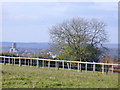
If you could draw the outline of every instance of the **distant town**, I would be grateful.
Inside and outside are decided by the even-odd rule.
[[[12,42],[1,42],[0,45],[1,49],[0,47],[0,52],[2,53],[6,53],[13,54],[18,56],[29,57],[35,57],[44,58],[44,57],[49,58],[55,59],[57,55],[58,54],[54,54],[50,48],[50,44],[48,43],[26,43]],[[107,54],[107,56],[117,56],[118,54],[118,45],[116,44],[107,44],[103,46],[106,46],[109,50]],[[41,53],[41,57],[40,56]]]
[[[0,53],[6,53],[13,54],[19,56],[29,57],[33,57],[33,56],[41,53],[44,54],[48,55],[52,58],[55,58],[56,56],[57,55],[52,53],[54,52],[51,52],[48,44],[49,43],[44,43],[44,46],[43,44],[42,46],[43,42],[41,45],[41,47],[37,47],[40,45],[34,47],[33,48],[31,44],[31,47],[29,43],[28,48],[26,44],[25,46],[24,44],[18,47],[17,48],[17,43],[16,42],[6,43],[3,42],[2,45],[2,47],[0,51],[2,52]],[[46,47],[45,45],[46,44]]]

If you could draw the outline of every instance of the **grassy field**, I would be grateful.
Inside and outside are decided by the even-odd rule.
[[[104,73],[104,75],[100,73],[86,72],[78,72],[75,70],[61,70],[63,69],[57,70],[58,69],[40,68],[24,66],[20,67],[16,65],[17,66],[7,65],[2,65],[2,88],[44,88],[42,87],[49,88],[118,88],[118,75],[117,73],[105,75]]]

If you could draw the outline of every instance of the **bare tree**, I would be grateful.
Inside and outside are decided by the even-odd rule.
[[[97,46],[100,44],[101,44],[107,40],[106,35],[105,28],[106,24],[105,26],[104,22],[99,21],[96,19],[87,20],[87,19],[76,17],[78,18],[74,18],[70,20],[65,21],[62,23],[58,25],[56,25],[51,28],[50,29],[50,33],[52,42],[56,44],[56,50],[63,52],[65,52],[61,54],[66,54],[64,53],[68,52],[68,57],[76,57],[75,59],[81,58],[82,56],[82,60],[85,59],[86,59],[86,57],[90,56],[90,52],[91,53],[89,49],[92,48],[93,49],[97,51],[95,52],[99,51],[100,54],[100,51]],[[89,48],[88,47],[89,45]],[[98,55],[97,56],[98,58]]]

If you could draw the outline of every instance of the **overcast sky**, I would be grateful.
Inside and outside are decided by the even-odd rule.
[[[2,31],[3,29],[2,36],[2,40],[5,41],[14,42],[12,41],[21,42],[48,42],[50,41],[49,36],[49,28],[53,25],[55,25],[61,23],[65,20],[72,19],[70,18],[77,17],[87,18],[89,19],[93,18],[97,18],[101,21],[104,21],[107,25],[106,30],[108,34],[108,36],[109,42],[106,43],[118,43],[118,3],[116,2],[74,2],[76,3],[70,2],[72,3],[66,2],[61,3],[49,2],[44,2],[30,3],[26,2],[20,3],[14,3],[10,2],[12,3],[3,3],[2,10],[2,22],[3,26]]]

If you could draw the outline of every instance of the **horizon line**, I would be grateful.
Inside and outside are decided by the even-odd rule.
[[[52,43],[50,42],[25,42],[23,41],[24,42],[19,41],[21,42],[17,41],[16,43]],[[7,42],[12,43],[12,41],[3,41],[1,42],[0,40],[0,43]],[[120,43],[102,43],[105,44],[120,44]],[[14,42],[14,41],[13,40],[13,42]]]

